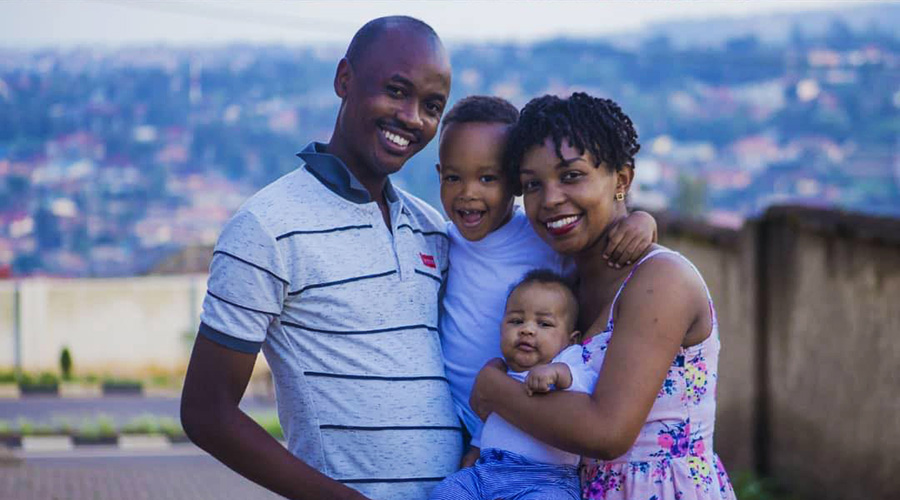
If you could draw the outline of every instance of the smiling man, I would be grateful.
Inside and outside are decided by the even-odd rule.
[[[447,267],[447,241],[441,216],[422,201],[394,187],[388,178],[434,137],[450,90],[450,63],[441,41],[428,25],[407,16],[375,19],[359,29],[337,69],[333,87],[342,104],[329,143],[311,143],[298,154],[304,165],[260,191],[245,203],[223,230],[214,253],[200,327],[185,382],[181,418],[188,436],[198,445],[242,475],[288,498],[368,498],[388,500],[425,499],[438,481],[455,470],[461,453],[461,430],[455,415],[443,370],[438,334],[438,295]],[[264,352],[275,379],[278,412],[288,443],[286,450],[238,408],[259,350]]]

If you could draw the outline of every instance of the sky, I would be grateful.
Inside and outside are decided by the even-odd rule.
[[[430,23],[447,42],[512,41],[525,42],[561,36],[584,37],[634,33],[653,24],[667,21],[741,17],[774,13],[837,9],[857,5],[863,1],[767,0],[743,1],[689,1],[667,2],[643,0],[595,2],[566,0],[554,1],[461,0],[453,1],[385,1],[193,0],[0,0],[0,48],[72,47],[80,45],[104,46],[151,45],[161,43],[175,45],[217,45],[240,42],[279,44],[305,44],[346,42],[361,25],[375,17],[392,14],[412,15]]]

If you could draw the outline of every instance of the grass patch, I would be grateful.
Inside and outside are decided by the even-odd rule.
[[[797,498],[788,492],[773,478],[762,478],[751,472],[743,472],[734,476],[733,484],[736,497],[741,500],[797,500]]]

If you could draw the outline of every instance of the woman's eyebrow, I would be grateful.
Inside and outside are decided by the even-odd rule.
[[[579,157],[575,157],[567,159],[562,159],[555,167],[556,169],[565,168],[577,162],[587,162],[582,156],[577,156]]]

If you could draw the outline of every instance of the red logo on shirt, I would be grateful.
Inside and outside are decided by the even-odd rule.
[[[420,252],[420,256],[422,261],[424,265],[430,268],[437,268],[435,261],[434,256],[421,253]]]

